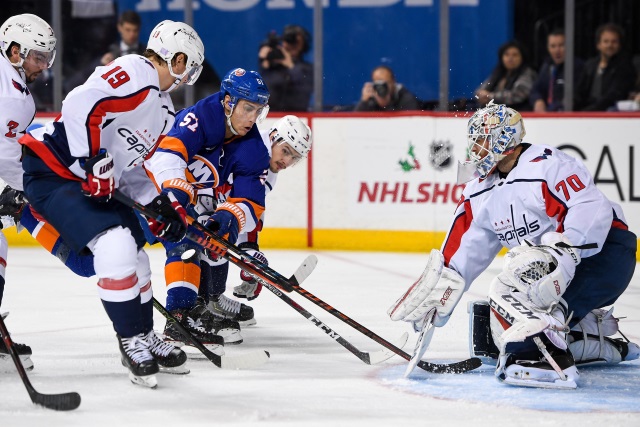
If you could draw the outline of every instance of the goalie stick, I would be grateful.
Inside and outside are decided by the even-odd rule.
[[[412,360],[411,356],[402,350],[323,301],[300,286],[294,276],[288,279],[269,267],[209,230],[196,221],[192,221],[186,233],[186,237],[204,248],[212,250],[248,273],[254,276],[263,283],[268,283],[287,292],[294,291],[330,313],[365,335],[408,361]],[[469,371],[481,366],[481,361],[475,357],[450,364],[440,364],[418,361],[418,367],[428,372],[437,373],[461,373]],[[116,189],[114,193],[115,199],[149,217],[162,220],[161,215],[152,209],[136,202]],[[196,229],[198,233],[192,230]]]
[[[33,403],[44,407],[50,409],[61,411],[73,410],[79,407],[81,400],[81,396],[75,392],[56,394],[49,394],[39,393],[32,385],[14,347],[14,344],[10,337],[9,333],[1,316],[0,317],[0,332],[6,346],[10,353],[19,374]]]
[[[261,350],[234,356],[228,356],[226,355],[220,356],[209,350],[182,325],[158,300],[153,297],[153,306],[170,322],[178,329],[180,333],[184,336],[208,359],[218,367],[224,369],[236,370],[241,369],[251,369],[262,365],[268,361],[270,356],[267,351]]]
[[[267,281],[263,281],[263,285],[273,293],[280,299],[299,313],[337,342],[365,363],[371,365],[380,363],[394,356],[394,353],[386,349],[373,352],[364,352],[359,350],[348,341],[342,337],[319,319],[306,310],[301,306],[290,298],[282,293],[279,289]],[[311,273],[317,264],[317,257],[311,254],[293,275],[298,283],[302,283]],[[397,341],[396,345],[401,348],[406,342],[409,335],[405,332]]]

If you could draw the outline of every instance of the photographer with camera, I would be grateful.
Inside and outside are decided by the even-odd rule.
[[[273,31],[261,45],[258,53],[259,71],[271,93],[270,102],[270,111],[307,111],[313,89],[313,67],[311,63],[305,61],[303,57],[310,50],[310,35],[305,29],[297,25],[286,25],[281,38]]]
[[[401,84],[397,83],[393,72],[389,66],[381,65],[372,70],[372,82],[366,82],[363,87],[361,100],[356,106],[355,111],[386,111],[415,110],[419,110],[419,103],[415,95],[410,92]]]

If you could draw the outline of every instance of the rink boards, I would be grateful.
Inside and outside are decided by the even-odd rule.
[[[456,184],[457,162],[464,159],[466,147],[466,123],[469,115],[426,113],[418,115],[398,113],[393,115],[311,114],[304,115],[313,130],[314,141],[310,159],[280,174],[274,191],[268,196],[265,224],[261,242],[264,247],[365,250],[424,251],[440,246],[463,188]],[[640,153],[635,153],[635,144],[640,134],[640,114],[605,114],[549,116],[538,114],[525,114],[526,142],[555,146],[582,160],[591,172],[598,187],[613,201],[622,206],[631,230],[640,230],[640,173],[635,172],[636,164],[640,164]],[[31,238],[24,232],[17,236],[11,230],[7,234],[12,244],[31,244]],[[260,127],[267,127],[279,117],[275,116],[265,121]],[[50,119],[37,117],[36,122]]]

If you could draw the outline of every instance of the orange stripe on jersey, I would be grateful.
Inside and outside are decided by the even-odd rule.
[[[186,148],[184,144],[180,139],[170,136],[165,136],[162,140],[158,147],[163,150],[168,150],[180,154],[185,162],[188,162],[188,153]]]
[[[473,219],[473,214],[471,208],[470,200],[466,200],[463,202],[465,210],[464,213],[455,218],[455,219],[442,252],[444,257],[444,264],[448,267],[451,259],[457,251],[459,249],[462,238],[466,231],[469,229]]]
[[[29,134],[27,134],[19,139],[19,143],[26,146],[35,153],[37,157],[41,159],[50,169],[58,175],[66,179],[80,181],[82,180],[75,175],[65,166],[57,158],[43,142],[34,138]]]
[[[166,284],[169,285],[173,283],[183,281],[191,284],[197,288],[199,288],[200,280],[200,267],[198,263],[184,262],[178,260],[165,265],[165,276]]]
[[[47,251],[52,252],[53,249],[60,235],[54,227],[48,223],[44,222],[38,233],[35,237],[36,239]]]
[[[553,193],[549,189],[546,182],[542,182],[542,194],[544,198],[545,202],[545,208],[547,215],[551,218],[555,218],[559,224],[556,231],[559,232],[564,232],[564,227],[563,223],[568,211],[567,207],[557,199]]]
[[[261,218],[265,210],[265,207],[251,201],[247,199],[241,198],[228,198],[227,201],[228,202],[232,203],[237,204],[241,202],[249,204],[252,207],[256,217],[256,222]]]
[[[123,290],[127,290],[137,286],[138,280],[136,273],[131,274],[131,275],[121,279],[117,279],[103,278],[99,279],[98,284],[102,289],[119,291]]]
[[[101,136],[102,126],[105,116],[109,113],[120,113],[133,110],[145,100],[149,94],[150,89],[145,89],[131,96],[120,98],[107,98],[101,101],[94,107],[89,116],[86,123],[90,140],[89,143],[90,153],[89,158],[97,155],[101,146]]]
[[[161,188],[159,184],[157,182],[153,173],[144,166],[144,163],[143,165],[143,169],[152,182],[156,188],[157,192],[159,193],[161,192]]]

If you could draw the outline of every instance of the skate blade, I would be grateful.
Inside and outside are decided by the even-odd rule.
[[[238,321],[239,325],[243,328],[256,325],[257,323],[256,319],[255,318],[251,318],[251,319],[243,321]]]
[[[554,381],[545,381],[531,380],[517,379],[508,377],[503,380],[499,380],[504,383],[512,386],[516,386],[534,388],[554,389],[558,389],[573,390],[577,388],[576,382],[570,379],[564,380],[558,379]]]
[[[182,365],[174,367],[165,367],[161,365],[159,365],[159,372],[164,374],[181,375],[185,375],[190,373],[190,369],[186,366],[186,363],[183,363]]]
[[[194,354],[201,354],[199,350],[190,343],[186,343],[182,341],[165,338],[164,341],[165,342],[179,348],[184,351],[190,356]],[[205,348],[210,351],[219,356],[224,356],[224,349],[223,345],[212,343],[202,343]]]
[[[3,353],[4,354],[0,354],[0,372],[15,371],[15,366],[13,360],[11,356]],[[30,371],[34,370],[34,365],[29,355],[19,355],[20,359],[25,370]]]
[[[129,378],[133,384],[142,386],[153,389],[157,387],[157,379],[155,374],[150,375],[146,376],[137,376],[130,372],[129,373]]]

